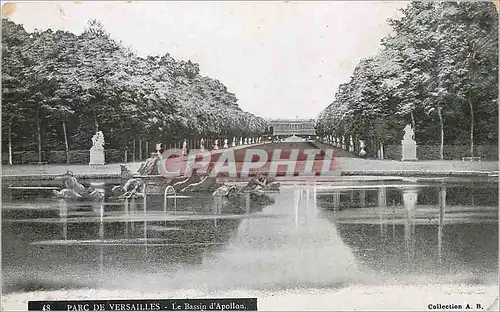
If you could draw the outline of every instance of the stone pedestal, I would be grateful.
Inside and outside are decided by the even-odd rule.
[[[92,165],[103,165],[105,164],[105,160],[104,149],[91,148],[90,151],[90,159],[89,164]]]
[[[413,140],[402,140],[402,161],[417,161],[416,146],[417,148],[416,142]]]

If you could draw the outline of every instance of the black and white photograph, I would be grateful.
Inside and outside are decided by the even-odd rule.
[[[499,1],[199,1],[2,1],[1,110],[1,311],[499,311],[498,130]]]

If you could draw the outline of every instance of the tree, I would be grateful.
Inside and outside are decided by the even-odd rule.
[[[349,82],[340,86],[333,102],[320,115],[317,127],[319,131],[353,132],[372,135],[380,141],[396,141],[399,132],[395,129],[402,129],[407,115],[417,133],[416,138],[421,144],[440,142],[440,157],[444,158],[444,142],[455,143],[470,142],[470,152],[472,156],[477,134],[481,142],[496,142],[497,128],[489,125],[498,123],[497,105],[498,93],[498,58],[497,35],[498,16],[493,4],[485,2],[411,2],[403,11],[400,19],[388,21],[393,29],[393,33],[382,40],[383,49],[373,57],[361,60]],[[470,120],[470,126],[468,130],[462,126],[463,120]],[[437,128],[440,133],[439,137],[434,136]]]
[[[132,139],[163,141],[172,141],[202,135],[229,135],[238,133],[257,134],[263,132],[266,124],[263,119],[242,111],[238,106],[236,97],[220,81],[199,75],[199,65],[189,61],[176,61],[168,53],[162,56],[139,57],[129,48],[114,40],[99,21],[91,20],[85,31],[78,36],[68,32],[47,30],[42,32],[27,33],[23,27],[3,18],[3,32],[2,43],[3,97],[2,132],[11,134],[6,136],[10,149],[16,144],[27,148],[37,145],[41,162],[42,146],[49,148],[64,146],[66,150],[66,157],[69,162],[69,147],[88,149],[90,139],[97,129],[104,131],[108,148],[125,148]],[[19,140],[26,132],[34,135]]]

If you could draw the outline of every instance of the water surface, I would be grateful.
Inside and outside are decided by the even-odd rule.
[[[169,199],[166,209],[162,195],[148,196],[145,202],[141,199],[127,202],[110,197],[111,183],[101,184],[97,181],[88,181],[107,195],[102,203],[71,203],[50,198],[48,191],[3,189],[2,230],[2,260],[4,293],[25,292],[36,290],[75,289],[83,287],[117,290],[157,291],[191,289],[212,292],[240,289],[270,292],[294,289],[341,289],[350,285],[437,283],[496,285],[498,266],[498,190],[496,181],[438,180],[433,179],[411,180],[400,179],[364,181],[345,179],[326,184],[283,186],[279,194],[273,195],[275,202],[269,205],[254,203],[244,196],[232,201],[214,198],[209,194],[185,194],[193,197]]]

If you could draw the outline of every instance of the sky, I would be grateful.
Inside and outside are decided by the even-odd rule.
[[[3,4],[3,15],[24,26],[27,31],[50,29],[62,29],[78,34],[82,32],[89,20],[95,18],[101,22],[114,39],[120,40],[140,55],[161,55],[168,53],[177,60],[190,60],[200,65],[201,74],[218,80],[225,84],[230,92],[235,92],[240,108],[265,118],[315,118],[332,101],[340,83],[347,82],[360,59],[373,55],[380,47],[380,40],[391,32],[387,19],[400,16],[398,9],[405,7],[408,2],[394,1],[324,1],[290,2],[286,1],[252,2],[221,1],[217,2],[175,1],[156,2],[142,1],[72,1],[62,2],[31,2]]]

